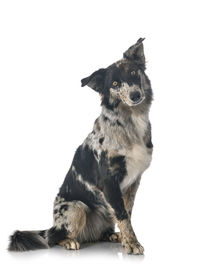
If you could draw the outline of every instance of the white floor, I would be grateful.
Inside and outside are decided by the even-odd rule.
[[[3,253],[3,259],[4,267],[3,271],[42,271],[42,269],[49,271],[94,271],[120,271],[125,269],[129,269],[137,271],[193,271],[191,272],[199,271],[200,268],[198,260],[198,252],[193,251],[195,248],[181,247],[171,242],[171,248],[169,248],[169,243],[161,250],[154,245],[142,256],[127,255],[124,251],[120,244],[108,243],[104,243],[89,244],[85,245],[78,251],[65,250],[59,247],[46,250],[41,250],[23,253],[12,253],[5,251]]]
[[[200,198],[200,86],[199,82],[200,44],[199,27],[200,23],[199,8],[199,1],[195,0],[140,1],[126,0],[121,1],[111,0],[91,1],[93,0],[60,1],[38,0],[31,1],[23,0],[0,1],[0,163],[0,270],[4,272],[85,272],[117,272],[200,272],[200,222],[199,218]],[[136,256],[126,255],[120,244],[100,243],[85,246],[77,252],[56,248],[23,253],[7,253],[8,237],[15,229],[24,230],[46,229],[52,226],[53,201],[71,164],[75,150],[92,129],[93,123],[100,111],[100,99],[98,94],[87,87],[81,88],[80,80],[100,68],[104,68],[121,58],[124,51],[141,37],[146,37],[144,47],[147,64],[147,74],[151,80],[155,98],[150,113],[154,150],[152,163],[149,169],[144,173],[136,199],[132,220],[134,230],[145,251],[145,256]]]

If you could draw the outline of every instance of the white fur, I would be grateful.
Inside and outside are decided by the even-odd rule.
[[[127,153],[126,158],[126,166],[127,174],[126,176],[120,185],[121,190],[123,191],[125,190],[149,167],[151,160],[151,155],[152,154],[148,153],[146,146],[143,144],[134,144],[133,148]]]
[[[143,139],[148,123],[148,115],[146,114],[147,115],[143,115],[135,117],[133,114],[132,119],[136,129],[137,135],[139,139],[138,143],[133,144],[133,145],[132,149],[127,152],[126,155],[126,164],[127,174],[120,186],[120,187],[123,192],[127,188],[149,167],[152,157],[151,153],[148,150],[146,146],[143,141]]]

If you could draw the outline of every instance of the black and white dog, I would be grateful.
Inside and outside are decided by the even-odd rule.
[[[143,48],[143,39],[139,39],[136,44],[129,48],[123,55],[122,59],[104,69],[100,69],[81,81],[83,86],[87,85],[100,94],[102,101],[102,112],[96,120],[92,131],[77,149],[70,168],[54,202],[54,224],[50,229],[42,231],[16,231],[11,237],[9,250],[20,251],[51,247],[55,245],[61,245],[68,249],[80,249],[80,243],[105,240],[104,241],[121,242],[127,253],[138,254],[143,254],[144,249],[138,241],[131,225],[131,216],[133,204],[142,174],[150,164],[152,155],[151,128],[149,120],[149,111],[152,100],[152,91],[150,82],[145,72],[145,58]],[[121,233],[114,233],[115,223],[119,228]]]

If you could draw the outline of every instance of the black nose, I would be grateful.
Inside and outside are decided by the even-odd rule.
[[[130,99],[134,102],[136,102],[140,100],[141,99],[141,95],[139,91],[135,91],[131,93],[130,94]]]

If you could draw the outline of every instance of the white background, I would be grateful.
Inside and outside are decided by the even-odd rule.
[[[131,1],[127,0],[119,1],[85,1],[52,1],[48,0],[20,1],[0,0],[0,130],[0,179],[1,183],[0,198],[1,229],[0,233],[1,265],[5,271],[105,271],[109,267],[114,271],[174,271],[199,271],[199,251],[200,236],[199,209],[200,205],[199,194],[199,151],[200,136],[199,127],[200,106],[199,73],[200,46],[199,29],[199,14],[198,1]],[[147,63],[147,73],[151,80],[154,93],[154,100],[150,115],[153,131],[154,152],[152,165],[143,176],[142,182],[136,200],[132,222],[138,238],[145,248],[145,256],[127,256],[120,245],[104,243],[94,244],[75,252],[57,248],[24,253],[10,253],[6,251],[9,235],[16,229],[24,230],[45,229],[52,225],[52,209],[54,199],[69,167],[75,150],[91,130],[94,121],[100,112],[100,100],[98,94],[87,87],[80,88],[80,80],[96,70],[107,66],[122,57],[122,53],[140,37],[146,37],[144,44]]]

